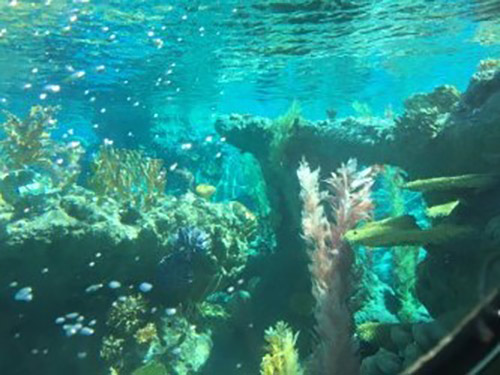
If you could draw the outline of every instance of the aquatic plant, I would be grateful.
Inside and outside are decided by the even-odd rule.
[[[417,299],[415,287],[417,277],[416,273],[419,260],[419,256],[421,252],[419,246],[403,246],[391,247],[393,262],[393,270],[394,286],[396,294],[400,302],[400,307],[397,312],[400,321],[405,322],[418,322],[424,314],[425,310],[422,305]],[[402,188],[404,184],[404,177],[401,169],[393,167],[385,167],[383,176],[384,186],[387,193],[388,203],[390,207],[390,217],[398,217],[407,214],[405,194]]]
[[[283,158],[287,143],[293,133],[294,129],[301,117],[301,108],[298,101],[294,100],[286,113],[273,121],[272,126],[272,138],[269,147],[269,157],[271,164],[276,167],[281,165],[283,162]]]
[[[353,228],[361,221],[370,219],[373,206],[370,196],[371,189],[377,169],[373,167],[358,170],[356,160],[350,159],[346,164],[342,164],[326,181],[329,188],[329,193],[320,190],[319,185],[320,168],[312,171],[305,159],[300,163],[297,174],[301,188],[300,197],[303,203],[302,216],[302,224],[303,236],[309,248],[309,256],[311,260],[309,267],[313,285],[312,292],[316,302],[314,314],[316,319],[316,331],[320,339],[312,362],[312,372],[316,374],[357,374],[359,370],[359,362],[355,355],[353,340],[354,329],[352,313],[347,303],[352,294],[351,274],[354,261],[354,253],[349,243],[342,238],[348,230]],[[329,203],[332,219],[328,220],[323,204],[323,200]]]
[[[275,326],[268,328],[265,332],[265,339],[267,343],[266,348],[266,353],[262,359],[260,373],[262,375],[302,375],[303,373],[299,360],[299,356],[295,346],[298,337],[298,333],[294,334],[289,326],[284,321],[279,321]]]
[[[144,153],[138,150],[117,149],[109,145],[102,145],[100,150],[92,165],[92,175],[89,181],[89,185],[100,197],[110,197],[121,203],[137,208],[150,209],[164,193],[166,182],[166,173],[161,160],[147,157]]]

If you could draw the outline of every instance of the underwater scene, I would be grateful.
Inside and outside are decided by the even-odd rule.
[[[415,366],[449,338],[480,303],[500,286],[500,1],[489,0],[3,0],[0,9],[0,375],[363,375],[432,374],[415,370]],[[498,365],[473,374],[500,374]],[[483,342],[492,333],[483,327]]]

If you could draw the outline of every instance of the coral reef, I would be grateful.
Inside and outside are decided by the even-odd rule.
[[[148,363],[158,363],[163,365],[167,369],[169,374],[178,375],[185,375],[198,372],[203,366],[209,357],[212,347],[211,331],[203,328],[199,328],[189,322],[184,316],[178,315],[172,316],[163,316],[161,324],[161,329],[159,333],[159,339],[152,341],[144,358]]]
[[[450,124],[449,119],[452,112],[457,108],[460,101],[460,92],[453,86],[446,85],[436,88],[432,93],[426,94],[416,94],[406,100],[404,104],[405,110],[402,116],[397,118],[396,123],[395,136],[403,141],[405,140],[412,143],[432,139],[438,136],[444,128]]]
[[[124,209],[121,203],[110,197],[98,197],[93,191],[74,185],[63,194],[43,194],[38,209],[18,215],[9,202],[0,203],[0,233],[1,261],[11,266],[0,275],[0,283],[8,285],[15,281],[31,287],[33,297],[28,306],[38,312],[24,318],[25,325],[37,324],[41,318],[44,323],[33,338],[28,332],[22,336],[28,346],[33,346],[40,335],[54,335],[54,317],[66,314],[76,298],[81,313],[98,318],[99,326],[89,330],[89,340],[101,339],[100,353],[105,363],[120,373],[130,373],[141,366],[150,346],[162,341],[162,325],[157,313],[178,303],[191,306],[209,293],[223,290],[240,279],[249,260],[261,251],[268,251],[267,238],[257,231],[259,219],[241,204],[233,202],[214,203],[190,193],[182,197],[160,196],[154,207],[144,211]],[[163,278],[156,272],[162,259],[170,254],[186,251],[181,244],[203,248],[202,258],[210,260],[211,267],[201,269],[194,268],[193,278],[197,291],[185,295],[161,283]],[[200,341],[200,353],[196,361],[187,354],[195,348],[186,346],[186,353],[178,360],[179,374],[190,372],[179,369],[189,363],[197,369],[208,357],[209,340],[204,336]],[[16,302],[12,297],[16,289],[6,288],[1,295],[10,304],[5,319],[0,324],[2,332],[17,315]],[[59,334],[56,340],[59,348],[66,348],[68,337]],[[205,305],[205,316],[195,320],[216,322],[219,317],[209,316]],[[208,286],[198,280],[206,275],[217,282]],[[12,339],[12,335],[5,335],[2,341],[7,348]],[[76,345],[80,341],[76,339],[71,341]],[[53,348],[54,355],[60,352]]]
[[[293,333],[286,323],[280,321],[276,323],[275,327],[268,328],[265,332],[265,339],[267,344],[266,349],[266,353],[262,359],[260,374],[263,375],[302,375],[303,371],[299,362],[299,359],[297,351],[295,347],[298,335]]]
[[[218,118],[216,129],[230,142],[244,151],[252,153],[261,165],[268,188],[268,196],[273,211],[282,213],[280,219],[273,222],[278,234],[278,246],[286,246],[301,223],[299,200],[290,199],[290,192],[299,191],[299,187],[290,177],[303,156],[314,165],[321,165],[323,170],[333,170],[343,161],[354,155],[364,164],[396,165],[408,174],[409,183],[401,183],[398,189],[411,189],[420,193],[427,204],[418,215],[401,207],[378,217],[376,221],[348,231],[344,237],[348,242],[373,247],[386,247],[393,261],[390,277],[383,273],[379,278],[366,278],[370,282],[377,280],[377,292],[368,298],[386,298],[397,317],[386,314],[386,321],[372,318],[385,316],[364,311],[360,323],[395,324],[405,320],[405,325],[390,328],[391,335],[384,334],[384,344],[377,342],[369,352],[363,352],[362,374],[393,374],[403,369],[429,348],[470,308],[478,301],[478,286],[487,291],[495,285],[498,277],[498,227],[499,187],[497,176],[500,163],[498,144],[500,137],[500,70],[497,62],[489,60],[481,63],[465,91],[461,93],[451,86],[443,86],[428,94],[418,94],[406,101],[404,113],[391,120],[374,117],[361,119],[337,118],[314,122],[302,119],[296,126],[287,142],[279,179],[267,164],[272,136],[272,121],[264,118],[235,114]],[[308,223],[317,228],[325,228],[325,212],[316,211]],[[416,296],[429,315],[412,314],[412,301]],[[317,247],[326,241],[318,229],[310,243]],[[367,263],[377,261],[379,254],[368,249],[365,256]],[[416,258],[415,247],[425,247],[425,258]],[[312,208],[322,205],[318,199],[302,206]],[[394,289],[381,287],[395,281]],[[409,310],[400,304],[406,298]]]

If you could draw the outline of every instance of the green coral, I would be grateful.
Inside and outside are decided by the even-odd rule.
[[[271,327],[265,331],[265,339],[267,343],[266,349],[266,353],[263,358],[261,364],[260,375],[302,375],[303,371],[299,362],[299,358],[298,353],[295,347],[298,334],[294,334],[288,325],[285,322],[279,321],[275,327]]]
[[[124,347],[125,340],[121,338],[118,338],[112,335],[104,337],[102,341],[100,352],[100,356],[106,361],[115,364],[119,367],[121,367],[122,358]]]
[[[152,207],[164,193],[166,182],[166,173],[161,160],[147,157],[144,153],[138,150],[117,149],[108,145],[103,145],[92,165],[92,175],[89,181],[90,187],[101,197],[110,197],[121,203],[127,204],[134,207],[148,209]]]

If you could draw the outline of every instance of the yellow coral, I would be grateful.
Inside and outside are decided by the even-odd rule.
[[[157,331],[156,326],[152,323],[148,323],[147,325],[140,329],[135,333],[135,338],[138,344],[145,344],[149,343],[158,339]]]
[[[137,208],[142,208],[146,209],[151,208],[164,193],[166,182],[166,171],[163,167],[163,162],[159,159],[148,158],[143,152],[138,150],[116,149],[108,145],[101,147],[99,152],[92,165],[92,175],[89,182],[90,187],[100,196],[109,196],[119,201],[133,206]]]
[[[212,185],[208,184],[200,184],[196,186],[195,191],[197,195],[208,200],[209,199],[214,195],[216,191],[216,187]]]
[[[260,375],[302,375],[303,371],[299,362],[299,357],[295,345],[298,335],[293,333],[292,331],[285,322],[280,321],[274,326],[265,331],[265,339],[267,343],[267,354],[262,358]]]

